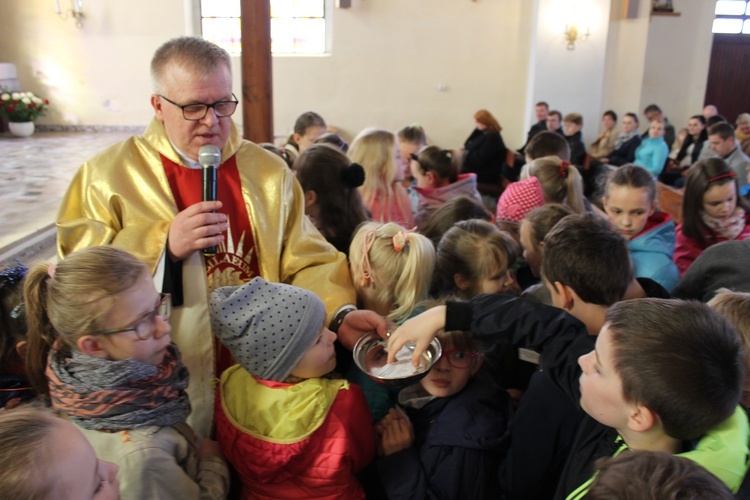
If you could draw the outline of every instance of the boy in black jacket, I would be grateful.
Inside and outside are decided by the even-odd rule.
[[[416,341],[415,362],[438,329],[469,329],[473,337],[541,350],[541,366],[557,385],[589,415],[579,422],[571,451],[554,498],[583,498],[595,473],[594,462],[603,456],[616,455],[630,449],[665,451],[692,459],[716,475],[733,491],[737,491],[745,474],[750,432],[747,415],[738,405],[744,374],[741,345],[735,331],[728,323],[702,304],[662,299],[642,299],[619,302],[607,311],[605,324],[595,342],[580,322],[563,311],[513,297],[482,294],[468,303],[452,303],[434,308],[407,322],[389,338],[389,353],[395,353],[408,341]]]
[[[626,241],[607,221],[592,213],[564,217],[545,237],[541,265],[554,306],[563,309],[582,322],[589,335],[596,336],[604,324],[606,311],[613,304],[622,299],[633,279],[632,268]],[[569,452],[577,425],[583,415],[576,404],[554,383],[544,370],[534,374],[510,426],[509,450],[501,470],[500,478],[505,493],[514,500],[548,499],[552,497]]]

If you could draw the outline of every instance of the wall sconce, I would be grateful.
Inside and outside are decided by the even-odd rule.
[[[587,24],[585,33],[580,33],[578,25],[574,24],[566,24],[564,34],[565,39],[567,42],[567,50],[575,50],[575,41],[586,42],[590,34],[590,29]]]
[[[66,20],[70,17],[74,18],[76,22],[76,26],[80,29],[83,28],[83,22],[85,18],[85,15],[83,11],[83,0],[70,0],[71,4],[71,8],[67,10],[63,11],[60,5],[60,0],[55,0],[55,11],[61,19]]]

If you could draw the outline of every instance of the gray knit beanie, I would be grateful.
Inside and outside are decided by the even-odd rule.
[[[244,369],[256,377],[267,380],[284,381],[312,344],[323,326],[326,315],[324,304],[315,294],[307,290],[284,284],[270,283],[257,276],[249,282],[239,287],[228,286],[217,289],[211,294],[210,313],[213,332],[227,348]]]

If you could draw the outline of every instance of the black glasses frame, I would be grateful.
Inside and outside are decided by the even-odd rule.
[[[162,95],[158,94],[157,95],[165,100],[169,103],[181,109],[184,119],[191,121],[201,121],[207,114],[209,109],[213,108],[215,113],[218,118],[229,117],[235,112],[239,102],[235,94],[231,93],[234,100],[224,100],[215,102],[211,104],[203,103],[196,103],[184,105],[179,104]],[[203,109],[203,114],[198,118],[188,118],[186,115],[186,109],[191,107],[197,110],[199,107]],[[217,110],[216,106],[230,104],[230,103],[235,105],[230,113],[222,114]],[[196,110],[196,117],[198,113]]]

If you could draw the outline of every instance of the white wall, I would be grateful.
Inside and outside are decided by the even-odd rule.
[[[646,53],[640,112],[649,104],[656,102],[677,129],[685,127],[690,116],[700,113],[704,104],[713,35],[711,31],[715,1],[698,1],[682,0],[675,3],[675,10],[680,12],[680,17],[655,16],[651,18],[648,36],[648,49]]]
[[[523,0],[485,0],[476,2],[451,0],[354,0],[350,9],[338,9],[333,12],[333,51],[328,58],[275,57],[273,62],[275,126],[276,133],[289,133],[296,117],[309,108],[321,113],[331,125],[339,126],[349,138],[367,126],[378,126],[393,130],[415,122],[424,126],[431,140],[444,147],[460,147],[473,128],[473,114],[480,108],[488,108],[505,128],[503,135],[510,144],[522,144],[528,44],[527,26],[518,20],[523,18]],[[447,86],[444,92],[437,90],[440,84]]]
[[[604,79],[602,99],[602,112],[612,108],[621,119],[626,112],[632,112],[640,117],[642,111],[641,100],[645,62],[648,40],[650,2],[641,0],[638,16],[632,19],[624,19],[622,1],[613,2],[610,20],[610,29],[604,73]]]
[[[681,17],[648,19],[648,0],[641,0],[642,12],[634,22],[620,20],[608,0],[572,0],[589,18],[591,38],[567,52],[562,34],[568,9],[568,0],[352,0],[352,8],[333,10],[333,51],[329,57],[273,57],[275,133],[288,134],[298,113],[313,108],[350,137],[366,126],[376,125],[393,130],[416,121],[424,126],[433,142],[445,147],[460,147],[473,126],[472,113],[487,107],[504,126],[503,135],[509,146],[520,147],[533,116],[533,103],[543,99],[564,112],[578,111],[584,115],[587,142],[596,134],[601,113],[610,106],[619,113],[630,110],[641,112],[645,103],[658,102],[677,126],[702,105],[710,52],[712,1],[674,0]],[[84,29],[77,29],[72,19],[63,21],[55,14],[53,0],[0,0],[4,21],[0,36],[0,59],[17,64],[21,86],[51,100],[51,110],[41,123],[72,125],[141,126],[153,116],[148,101],[151,90],[147,67],[154,50],[168,38],[191,33],[191,0],[91,0],[84,2],[86,17]],[[240,89],[239,69],[235,66],[235,88]],[[446,92],[438,91],[438,84],[446,84]]]
[[[99,125],[144,125],[151,115],[148,99],[150,93],[149,60],[156,47],[166,39],[183,34],[183,0],[130,0],[126,2],[110,0],[84,2],[86,17],[83,29],[78,29],[73,19],[63,20],[57,17],[52,0],[2,0],[3,29],[0,33],[0,53],[3,60],[16,64],[21,87],[50,99],[50,112],[40,123]],[[69,0],[60,0],[61,6],[69,7]]]
[[[584,143],[592,143],[598,133],[602,103],[602,93],[609,24],[610,0],[536,0],[540,3],[536,34],[536,56],[535,73],[532,81],[534,101],[547,101],[552,109],[558,110],[564,115],[573,112],[582,113],[584,121]],[[586,41],[578,40],[572,50],[568,50],[563,34],[567,23],[579,22],[580,32],[586,32],[586,25],[591,33]]]

